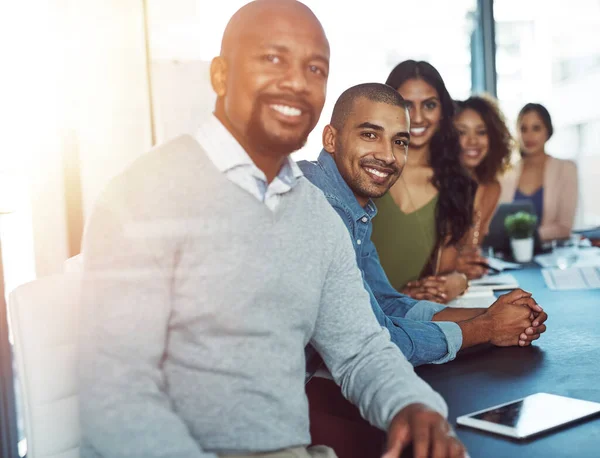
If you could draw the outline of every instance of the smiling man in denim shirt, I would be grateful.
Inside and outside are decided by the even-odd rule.
[[[450,308],[430,301],[418,301],[400,293],[391,286],[380,264],[376,249],[371,240],[372,220],[378,211],[372,199],[383,196],[399,177],[405,164],[410,136],[409,115],[403,98],[391,87],[376,83],[368,83],[352,87],[343,93],[336,103],[330,124],[325,127],[323,134],[324,148],[316,162],[303,161],[299,164],[306,178],[322,190],[330,204],[341,217],[351,236],[365,288],[369,294],[373,311],[380,324],[389,330],[392,340],[403,352],[412,364],[443,363],[452,360],[460,349],[483,343],[491,343],[499,346],[528,345],[545,331],[546,315],[528,292],[518,289],[501,297],[488,309],[472,309]],[[372,452],[363,451],[356,455],[352,450],[378,436],[365,425],[361,434],[357,433],[357,426],[361,420],[346,407],[337,387],[322,378],[314,378],[307,386],[311,410],[311,431],[314,441],[332,446],[337,450],[344,446],[350,457]],[[402,228],[398,228],[398,236],[402,237]]]

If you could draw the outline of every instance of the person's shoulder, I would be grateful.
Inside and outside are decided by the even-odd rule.
[[[309,180],[307,176],[300,177],[299,186],[299,191],[303,193],[303,197],[308,205],[308,210],[311,216],[321,221],[320,224],[329,223],[337,224],[340,219],[338,215],[340,211],[347,213],[342,202],[334,196],[326,193],[319,187]]]
[[[130,202],[150,200],[165,189],[174,190],[181,187],[186,178],[190,173],[192,163],[202,157],[203,151],[199,144],[189,135],[181,135],[154,147],[141,155],[121,172],[110,180],[101,195],[101,199],[112,201]]]
[[[569,168],[576,168],[576,162],[571,159],[567,159],[557,158],[553,156],[549,156],[549,159],[551,163],[558,167]]]
[[[564,159],[562,160],[563,164],[563,167],[569,170],[570,171],[575,171],[577,170],[577,166],[576,162],[570,159]]]
[[[340,190],[335,181],[329,177],[321,164],[317,161],[300,161],[298,164],[303,173],[305,178],[314,186],[320,190],[330,204],[335,207],[344,206],[344,205],[340,196],[341,194]]]
[[[557,176],[559,175],[564,177],[566,174],[573,177],[577,176],[577,165],[573,160],[569,159],[564,159],[556,158],[550,155],[549,162],[554,170],[555,170],[554,175]]]
[[[303,198],[309,203],[311,207],[319,208],[324,207],[331,207],[329,199],[325,194],[324,190],[318,184],[311,180],[311,179],[308,175],[304,174],[304,176],[300,177],[298,183],[299,190],[303,193]]]
[[[331,194],[335,194],[335,189],[321,164],[317,161],[299,161],[298,165],[306,178],[309,181],[327,195]]]
[[[478,190],[480,194],[480,198],[479,199],[481,207],[495,207],[499,201],[502,189],[498,178],[491,181],[484,184],[480,184]]]
[[[493,197],[494,196],[499,196],[499,195],[501,191],[501,185],[499,180],[497,179],[493,179],[493,180],[488,182],[483,185],[482,185],[484,189],[484,194],[487,198],[487,196]]]
[[[318,176],[323,172],[322,168],[319,165],[317,161],[302,160],[297,162],[297,164],[305,176],[309,177]]]
[[[202,147],[192,136],[185,134],[170,139],[161,144],[155,146],[147,152],[143,154],[135,161],[131,165],[125,172],[132,175],[139,174],[144,174],[154,169],[165,172],[172,171],[180,171],[188,166],[190,159],[199,157],[203,151]]]

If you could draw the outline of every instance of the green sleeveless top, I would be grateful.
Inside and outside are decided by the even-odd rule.
[[[377,214],[373,221],[373,227],[372,240],[376,247],[383,268],[390,282],[395,289],[400,290],[409,282],[419,279],[430,259],[435,248],[437,239],[435,224],[435,215],[438,199],[437,195],[421,208],[413,212],[406,214],[400,210],[388,192],[382,198],[375,200],[378,210]]]

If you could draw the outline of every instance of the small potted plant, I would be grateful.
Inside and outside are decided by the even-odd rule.
[[[504,222],[505,228],[509,237],[514,258],[517,262],[524,263],[529,262],[533,259],[534,243],[534,234],[537,224],[537,218],[535,215],[522,211],[507,216]]]

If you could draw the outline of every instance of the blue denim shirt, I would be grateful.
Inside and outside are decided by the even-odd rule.
[[[442,305],[427,301],[418,301],[396,291],[390,284],[380,263],[375,246],[371,241],[372,225],[371,221],[377,212],[375,204],[370,200],[364,209],[358,202],[352,191],[341,176],[331,155],[322,150],[317,162],[300,161],[299,165],[306,178],[323,191],[328,201],[341,217],[350,233],[356,253],[357,262],[363,276],[364,286],[370,296],[372,308],[380,324],[389,330],[392,340],[402,351],[408,360],[415,366],[429,363],[440,364],[454,359],[462,344],[462,333],[457,323],[447,322],[431,322],[432,316],[446,307]]]

